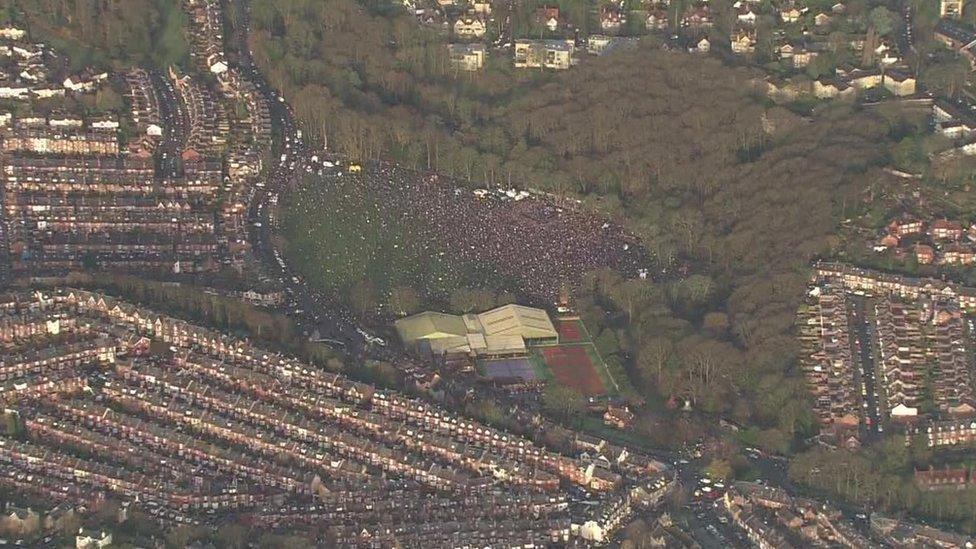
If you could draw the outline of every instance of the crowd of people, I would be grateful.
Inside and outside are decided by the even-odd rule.
[[[391,276],[412,276],[412,282],[428,295],[441,293],[452,285],[501,288],[554,304],[563,285],[575,286],[586,272],[601,268],[610,268],[628,277],[646,276],[647,254],[635,237],[608,219],[582,210],[572,203],[559,203],[553,198],[521,192],[466,188],[444,178],[391,167],[379,167],[357,174],[315,183],[305,188],[317,191],[304,193],[308,212],[329,225],[329,229],[318,235],[319,239],[334,238],[336,243],[360,242],[361,250],[332,250],[327,261],[359,261],[368,273],[383,269]],[[324,268],[337,272],[350,272],[356,267],[330,264]],[[355,239],[337,233],[345,231],[359,233]]]

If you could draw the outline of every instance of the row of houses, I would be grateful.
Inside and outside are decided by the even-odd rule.
[[[948,466],[940,469],[932,468],[914,471],[914,480],[917,486],[924,490],[934,491],[945,490],[963,490],[971,487],[973,480],[970,469],[963,467],[951,468]]]
[[[169,135],[184,148],[179,170],[156,170],[151,156],[163,138],[161,80],[143,69],[132,69],[117,78],[129,101],[135,133],[130,143],[120,142],[121,121],[110,117],[87,118],[66,114],[18,117],[0,116],[0,150],[6,153],[2,169],[6,253],[14,273],[60,272],[93,268],[190,272],[214,269],[221,261],[242,263],[247,248],[242,219],[248,192],[241,182],[260,173],[264,151],[270,143],[270,117],[267,106],[253,85],[227,70],[218,80],[229,95],[217,97],[209,87],[194,79],[173,77],[178,104],[169,107],[187,115],[174,117]],[[108,74],[87,71],[65,78],[63,86],[70,93],[90,93],[108,81]],[[56,56],[43,46],[21,53],[18,44],[8,45],[14,55],[42,63]],[[228,117],[226,102],[244,105],[245,116]],[[6,40],[24,40],[25,35],[14,30]],[[211,14],[211,25],[220,23],[220,9]],[[233,135],[235,146],[231,151],[223,150]]]
[[[442,534],[476,539],[507,520],[526,520],[526,539],[561,541],[581,533],[589,521],[610,533],[637,509],[637,502],[660,497],[662,465],[594,439],[580,455],[558,454],[519,437],[441,410],[431,404],[317,370],[296,360],[255,348],[249,343],[80,289],[0,297],[0,324],[10,345],[41,347],[40,355],[6,354],[0,370],[15,385],[3,395],[24,426],[27,442],[1,439],[0,458],[14,474],[0,474],[0,485],[79,504],[101,492],[194,515],[225,511],[270,509],[277,497],[301,503],[318,494],[336,494],[354,491],[381,499],[392,489],[432,490],[479,508],[467,518],[445,508],[435,511],[448,522],[462,522]],[[406,516],[353,506],[334,517],[337,537],[353,535],[345,526],[362,525],[371,536],[389,536],[391,522],[404,525]],[[563,488],[567,483],[585,487],[596,499],[627,503],[599,515],[569,513]],[[55,333],[98,351],[88,355],[43,345]],[[61,389],[32,390],[60,372],[99,382],[60,383]],[[514,504],[501,513],[492,503],[503,494]],[[405,527],[394,539],[410,539],[424,531]],[[72,448],[99,459],[78,459],[65,450]],[[17,477],[20,473],[38,479],[29,488]]]
[[[876,253],[891,253],[895,258],[904,259],[913,255],[919,264],[935,264],[949,266],[964,266],[976,263],[976,228],[972,227],[965,229],[960,223],[945,219],[941,219],[930,222],[910,217],[892,220],[885,232],[874,244],[873,248]]]
[[[976,119],[969,110],[965,109],[963,104],[958,105],[947,101],[935,100],[932,106],[932,116],[934,124],[934,133],[951,142],[949,148],[938,153],[941,157],[966,156],[976,155]]]
[[[433,493],[423,498],[417,498],[414,492],[401,488],[383,488],[377,485],[374,490],[345,489],[326,492],[322,489],[316,493],[321,505],[293,505],[286,508],[276,507],[262,508],[256,518],[263,525],[276,529],[323,523],[340,525],[346,523],[363,526],[375,523],[384,516],[397,518],[397,522],[391,529],[407,529],[410,523],[431,525],[450,521],[461,511],[475,521],[492,519],[499,514],[498,509],[508,508],[507,520],[523,520],[545,516],[561,524],[556,530],[564,530],[567,536],[553,541],[567,541],[570,522],[559,516],[568,506],[567,500],[563,495],[521,491],[492,491],[476,497],[456,497]],[[523,523],[529,529],[538,528],[540,523]],[[369,535],[375,537],[379,531],[370,528]],[[542,528],[547,529],[553,525],[543,523]]]
[[[908,301],[914,301],[926,296],[941,297],[957,303],[961,311],[965,313],[976,312],[976,289],[945,281],[931,278],[916,278],[902,275],[888,274],[877,271],[857,267],[842,263],[828,262],[816,262],[813,267],[812,278],[814,283],[833,282],[848,291],[874,295],[889,295],[896,296]]]
[[[582,539],[596,543],[606,543],[612,540],[615,534],[622,528],[626,526],[633,515],[637,511],[646,512],[655,508],[660,504],[664,497],[676,487],[676,476],[660,473],[626,490],[620,491],[614,497],[604,500],[594,518],[582,524],[579,528],[578,534]]]
[[[950,49],[967,59],[971,64],[976,62],[976,30],[971,26],[964,23],[953,17],[943,17],[936,25],[934,34],[934,38]]]
[[[159,92],[147,70],[140,68],[133,68],[126,72],[122,76],[125,88],[124,94],[130,106],[130,116],[135,128],[137,136],[128,147],[131,154],[142,157],[151,156],[155,151],[163,135],[164,127],[161,110]]]
[[[230,124],[225,107],[205,85],[188,75],[178,77],[170,74],[181,101],[186,108],[188,126],[185,131],[183,158],[187,160],[218,156],[223,153],[230,133]]]
[[[575,42],[571,40],[530,40],[525,39],[514,41],[514,64],[516,68],[537,68],[542,69],[565,70],[573,65],[573,56],[575,52]]]
[[[949,549],[962,549],[973,545],[974,540],[970,537],[942,530],[931,526],[913,523],[904,520],[887,517],[874,512],[870,517],[869,523],[872,534],[887,544],[894,547],[937,547]]]
[[[525,68],[563,70],[569,69],[575,62],[574,58],[575,46],[574,42],[570,40],[535,40],[521,39],[514,42],[514,63],[516,68]],[[477,71],[483,67],[487,56],[487,49],[484,44],[477,43],[473,44],[448,44],[449,57],[452,68],[463,71]]]
[[[857,339],[858,349],[866,346],[876,362],[878,406],[887,418],[915,421],[919,416],[934,415],[946,418],[971,416],[976,410],[976,396],[973,392],[972,343],[967,333],[965,313],[973,310],[962,298],[971,291],[942,282],[910,279],[836,264],[820,263],[815,266],[814,285],[807,304],[799,313],[802,366],[815,401],[815,410],[826,431],[850,442],[858,426],[866,422],[862,409],[868,409],[864,384],[860,398],[854,382],[862,365],[853,352],[848,300],[850,293],[869,296],[867,318],[856,320],[871,323],[867,340]],[[937,234],[951,237],[955,232],[947,230]]]
[[[838,510],[812,500],[792,497],[781,489],[748,482],[737,482],[726,491],[723,500],[724,508],[736,526],[742,530],[754,544],[761,548],[782,548],[827,545],[854,549],[873,545],[872,541],[863,536]]]
[[[909,437],[913,436],[929,447],[938,449],[969,446],[976,443],[976,421],[969,418],[955,418],[951,419],[933,420],[917,425],[914,430],[909,432]]]
[[[8,128],[0,134],[0,149],[5,153],[26,153],[86,156],[87,155],[119,155],[120,149],[116,126],[109,131],[87,128]]]
[[[910,96],[916,93],[916,79],[908,73],[899,70],[861,69],[854,69],[847,71],[839,69],[836,75],[811,79],[802,76],[785,79],[768,77],[759,84],[766,94],[775,100],[791,101],[806,97],[821,99],[841,99],[852,100],[869,91],[878,88],[883,88],[893,95],[900,97]]]
[[[108,74],[87,69],[79,73],[65,77],[54,69],[55,61],[59,60],[57,54],[46,45],[30,41],[26,30],[12,26],[6,26],[0,34],[0,60],[4,61],[4,66],[0,71],[0,99],[4,99],[26,103],[33,100],[39,101],[63,98],[69,95],[80,95],[95,92],[104,85],[108,78]]]
[[[61,490],[51,487],[69,483],[78,494],[88,490],[105,490],[130,500],[136,499],[184,509],[206,504],[231,509],[246,507],[263,498],[262,494],[237,493],[203,494],[180,490],[174,482],[146,475],[121,466],[110,465],[89,459],[76,458],[66,453],[53,452],[46,446],[5,438],[0,440],[0,461],[6,469],[30,474],[38,479],[38,484],[33,493],[53,492],[45,495],[58,496],[58,500],[65,499],[63,494],[73,489]]]
[[[216,90],[201,88],[200,83],[186,81],[186,76],[177,83],[184,101],[189,101],[190,127],[184,146],[183,159],[201,156],[206,157],[219,151],[223,154],[226,178],[219,213],[219,236],[226,262],[241,268],[251,247],[247,240],[245,215],[253,186],[261,175],[264,159],[271,146],[271,122],[270,109],[264,96],[242,71],[228,60],[223,45],[223,13],[221,3],[215,0],[183,0],[182,6],[189,23],[186,29],[191,45],[191,56],[201,71],[213,75],[217,82]],[[225,151],[228,143],[233,144]]]
[[[963,319],[957,305],[942,299],[924,299],[914,304],[906,304],[890,298],[881,298],[876,308],[876,326],[882,370],[882,382],[885,388],[887,407],[893,417],[910,417],[918,415],[924,399],[930,399],[939,413],[948,416],[967,416],[975,412],[968,344]]]
[[[190,166],[183,177],[158,180],[151,160],[116,156],[69,157],[65,156],[42,157],[10,156],[3,163],[4,212],[7,229],[8,254],[15,272],[65,270],[96,266],[130,269],[139,268],[192,271],[208,268],[218,253],[212,204],[220,181],[219,167]]]
[[[859,443],[858,428],[864,420],[861,403],[855,383],[856,363],[852,353],[846,296],[843,290],[830,286],[822,286],[811,297],[808,304],[800,311],[797,322],[801,347],[801,365],[808,387],[814,399],[814,411],[819,421],[823,435],[835,441],[849,445]]]

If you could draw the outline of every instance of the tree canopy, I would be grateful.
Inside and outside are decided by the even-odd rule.
[[[313,138],[358,159],[382,158],[470,180],[472,185],[512,184],[579,198],[589,207],[610,214],[641,236],[659,268],[688,273],[677,281],[628,281],[600,272],[579,290],[580,308],[598,334],[609,327],[617,352],[648,398],[684,397],[708,412],[729,413],[740,398],[749,405],[734,407],[739,420],[756,423],[773,446],[787,447],[795,431],[812,429],[802,382],[794,374],[793,317],[805,290],[809,261],[833,249],[837,225],[887,159],[885,147],[894,130],[884,118],[849,105],[823,104],[805,118],[769,104],[756,89],[754,72],[722,65],[718,60],[665,51],[646,41],[636,49],[588,59],[564,73],[515,72],[501,51],[480,74],[454,74],[446,61],[444,39],[404,15],[377,16],[350,0],[272,2],[256,0],[252,41],[260,66],[284,92]]]
[[[49,42],[70,59],[76,68],[92,65],[130,65],[150,62],[162,67],[180,64],[185,61],[188,51],[184,35],[184,17],[179,0],[0,0],[0,19],[26,27],[34,39]]]

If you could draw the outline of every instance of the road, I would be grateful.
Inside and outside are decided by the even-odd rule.
[[[5,288],[10,281],[11,259],[9,251],[8,235],[9,227],[5,214],[5,208],[0,208],[0,250],[4,250],[0,257],[0,288]],[[4,185],[0,184],[0,204],[6,204],[5,196]]]
[[[850,298],[849,317],[849,324],[852,329],[852,358],[857,361],[854,374],[855,386],[859,391],[861,396],[862,415],[861,430],[862,443],[869,443],[879,438],[882,427],[879,411],[879,404],[876,374],[875,347],[874,327],[871,322],[872,315],[869,309],[870,303],[866,297],[854,295]]]
[[[291,315],[306,336],[318,335],[320,339],[329,340],[356,358],[365,358],[367,350],[366,337],[349,312],[338,307],[306,284],[299,273],[289,267],[284,260],[283,250],[277,248],[272,237],[277,219],[272,219],[276,204],[298,176],[307,170],[330,170],[325,164],[324,151],[317,154],[311,151],[302,137],[292,110],[279,93],[272,89],[255,65],[245,37],[249,32],[249,2],[236,0],[241,19],[235,26],[234,47],[238,54],[238,68],[257,88],[267,101],[276,137],[272,150],[272,160],[263,183],[253,188],[248,207],[249,236],[253,253],[267,269],[267,276],[276,279],[283,288],[289,301]],[[375,354],[384,355],[380,349]],[[320,154],[323,158],[315,160]]]
[[[158,146],[157,157],[159,161],[157,168],[161,177],[178,177],[180,169],[179,157],[186,141],[189,124],[189,119],[186,108],[170,80],[157,69],[146,69],[158,94],[161,120],[164,128],[164,135]]]

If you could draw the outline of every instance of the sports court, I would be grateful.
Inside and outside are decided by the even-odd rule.
[[[556,321],[556,327],[559,334],[559,340],[563,343],[576,343],[586,340],[583,327],[580,320],[576,319],[560,319]]]
[[[510,359],[503,359],[483,361],[481,364],[482,371],[485,376],[492,379],[509,379],[516,378],[526,381],[534,381],[540,379],[528,358],[512,358]]]
[[[585,345],[576,345],[574,346],[557,346],[545,347],[541,349],[546,364],[553,374],[555,381],[561,385],[572,388],[586,396],[598,396],[606,394],[606,388]]]

